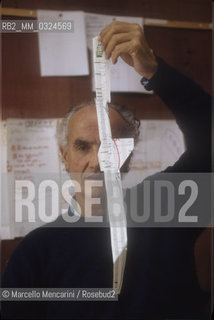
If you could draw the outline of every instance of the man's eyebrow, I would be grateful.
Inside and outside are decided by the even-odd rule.
[[[74,146],[84,145],[88,145],[93,144],[91,142],[81,139],[79,139],[79,138],[75,140],[73,144],[74,144]]]
[[[88,148],[92,146],[93,145],[97,145],[97,142],[95,141],[89,141],[84,139],[78,138],[73,142],[73,146],[76,148],[82,147],[86,147]],[[100,146],[100,143],[99,144]]]

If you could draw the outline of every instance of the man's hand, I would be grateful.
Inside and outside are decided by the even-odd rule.
[[[114,21],[109,25],[101,31],[98,40],[102,42],[102,46],[105,53],[107,59],[111,58],[113,63],[116,63],[119,56],[128,64],[133,67],[142,76],[149,79],[153,76],[157,69],[158,64],[156,59],[146,40],[143,32],[141,28],[138,24],[121,22],[119,21]]]

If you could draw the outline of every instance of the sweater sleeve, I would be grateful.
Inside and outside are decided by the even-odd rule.
[[[171,172],[209,172],[211,169],[211,97],[197,84],[191,79],[185,76],[170,66],[160,58],[158,58],[158,70],[145,86],[146,90],[154,90],[155,92],[172,112],[174,115],[177,123],[184,135],[186,146],[186,151],[176,163],[173,167],[166,168],[166,171]]]

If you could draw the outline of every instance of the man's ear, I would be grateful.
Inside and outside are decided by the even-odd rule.
[[[68,150],[67,146],[65,147],[59,146],[59,150],[64,164],[67,171],[68,169],[69,171],[69,167],[68,154]]]

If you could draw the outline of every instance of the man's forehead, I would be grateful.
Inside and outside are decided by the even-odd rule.
[[[83,139],[89,140],[93,140],[93,136],[92,139],[90,139],[90,136],[98,135],[98,128],[96,108],[95,106],[91,105],[92,106],[87,106],[81,109],[80,109],[73,114],[69,122],[68,133],[73,136],[81,135]],[[125,129],[126,125],[125,121],[117,111],[111,108],[109,108],[109,112],[110,120],[111,124],[112,134],[117,134],[115,135],[119,138],[118,134],[122,132],[121,131]]]
[[[68,129],[68,131],[69,137],[74,139],[78,138],[82,140],[88,140],[87,138],[93,139],[93,136],[97,135],[98,137],[98,126],[96,113],[96,109],[92,107],[90,108],[86,107],[79,110],[73,114],[69,122]]]
[[[80,110],[75,111],[75,112],[71,117],[70,122],[74,122],[78,121],[80,125],[83,120],[86,123],[90,121],[91,120],[95,120],[97,123],[97,115],[95,105],[90,105],[79,109]]]
[[[75,120],[78,119],[86,118],[86,114],[91,118],[96,119],[97,122],[97,117],[96,106],[92,104],[92,105],[85,106],[76,111],[72,116],[71,119],[73,118],[74,119],[75,117]],[[121,122],[121,123],[125,122],[121,115],[120,115],[118,111],[110,107],[109,108],[109,116],[111,121],[116,121],[114,120]]]

